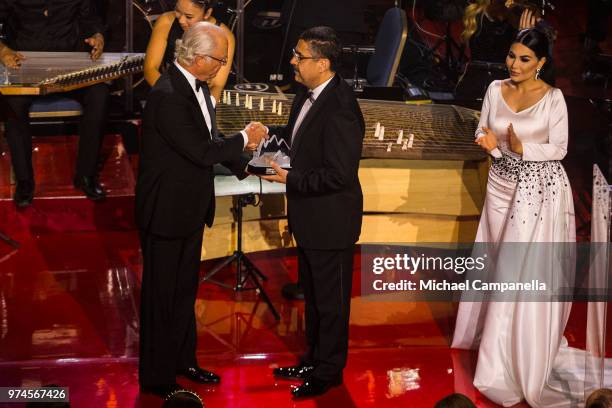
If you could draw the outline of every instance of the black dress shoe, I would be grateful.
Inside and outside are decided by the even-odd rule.
[[[292,390],[292,393],[295,398],[306,398],[318,396],[323,394],[333,387],[342,384],[342,377],[341,375],[329,380],[323,380],[316,377],[310,377],[306,379],[302,385],[297,387]]]
[[[288,283],[283,286],[281,290],[282,295],[285,299],[290,300],[304,300],[304,292],[301,286],[297,283]]]
[[[24,208],[30,205],[33,199],[34,191],[34,180],[23,180],[21,181],[17,181],[14,197],[14,202],[18,208]]]
[[[273,371],[274,376],[277,377],[289,379],[306,379],[314,369],[316,367],[309,365],[305,365],[302,364],[294,366],[282,367],[275,368]]]
[[[87,197],[93,201],[100,201],[106,198],[106,193],[103,188],[98,182],[96,177],[80,176],[76,175],[74,179],[74,187],[84,192]]]
[[[167,384],[154,386],[140,386],[140,392],[143,393],[153,394],[160,397],[164,398],[168,397],[175,392],[184,388],[179,385],[180,384],[175,383],[171,384]]]
[[[196,366],[181,370],[176,374],[186,377],[192,381],[204,384],[216,384],[220,382],[220,377],[214,373]]]

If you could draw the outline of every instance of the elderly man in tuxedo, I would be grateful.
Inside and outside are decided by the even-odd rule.
[[[215,117],[215,102],[209,91],[207,84],[227,62],[228,45],[223,31],[217,26],[202,22],[190,28],[176,44],[176,62],[159,79],[148,96],[143,118],[143,133],[138,180],[136,190],[136,219],[139,227],[143,259],[143,269],[141,303],[139,380],[142,391],[164,396],[178,389],[175,376],[180,375],[200,383],[219,383],[219,376],[198,366],[196,359],[196,327],[194,307],[199,281],[199,267],[204,225],[212,226],[215,209],[213,164],[222,163],[240,178],[245,177],[246,160],[241,157],[243,150],[254,150],[261,140],[267,136],[265,127],[258,123],[252,123],[239,133],[230,137],[219,137]]]
[[[303,32],[293,52],[291,63],[294,69],[296,81],[303,85],[296,94],[287,126],[271,127],[269,132],[291,142],[291,170],[287,171],[273,164],[276,175],[261,178],[286,184],[289,226],[297,242],[299,280],[304,289],[306,329],[308,350],[299,365],[274,369],[274,374],[279,377],[304,379],[304,383],[293,391],[294,397],[310,397],[324,393],[331,387],[342,383],[342,372],[347,360],[349,319],[352,282],[353,252],[361,230],[363,207],[362,191],[358,177],[358,169],[365,129],[364,120],[353,91],[336,72],[341,49],[335,30],[328,27],[314,27]]]

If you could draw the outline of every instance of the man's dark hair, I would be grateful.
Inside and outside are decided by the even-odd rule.
[[[475,404],[466,396],[462,394],[458,393],[453,394],[449,395],[436,403],[434,408],[476,408]]]
[[[317,26],[306,30],[301,34],[299,38],[307,43],[314,57],[319,58],[324,58],[330,60],[330,70],[336,72],[339,66],[341,47],[340,41],[336,32],[333,28],[325,26]]]
[[[585,408],[608,408],[612,407],[612,390],[607,388],[603,388],[594,391],[587,399],[585,404]]]

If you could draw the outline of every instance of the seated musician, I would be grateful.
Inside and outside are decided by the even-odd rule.
[[[90,51],[93,61],[101,56],[104,46],[103,27],[100,19],[95,14],[91,0],[36,1],[32,0],[1,0],[0,5],[0,21],[4,22],[6,27],[6,43],[0,42],[0,62],[10,68],[19,68],[24,57],[20,51],[42,51],[57,52]],[[104,199],[105,192],[97,179],[97,167],[98,155],[107,114],[109,91],[105,84],[98,84],[69,92],[66,95],[79,101],[83,108],[79,131],[80,136],[74,186],[84,192],[88,198],[95,201]],[[35,187],[32,163],[32,143],[29,125],[29,109],[35,96],[4,96],[13,113],[6,122],[6,135],[11,153],[12,163],[17,182],[14,198],[17,207],[25,207],[32,203]]]
[[[221,27],[226,36],[228,44],[227,64],[223,65],[215,78],[210,81],[209,86],[211,95],[219,101],[231,70],[235,47],[235,39],[233,33],[223,24],[212,15],[216,0],[178,0],[175,7],[175,11],[166,12],[157,19],[147,48],[144,64],[144,76],[149,85],[153,86],[167,66],[172,65],[175,58],[175,41],[181,38],[184,32],[198,22],[204,21]]]

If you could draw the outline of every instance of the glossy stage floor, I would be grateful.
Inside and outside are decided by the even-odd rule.
[[[138,238],[132,217],[134,177],[129,160],[118,136],[107,136],[104,147],[105,166],[101,178],[111,194],[105,203],[94,204],[72,189],[70,184],[76,148],[76,137],[42,138],[35,140],[34,162],[38,185],[33,206],[18,212],[12,203],[8,154],[2,154],[0,161],[0,230],[22,245],[18,250],[0,241],[0,386],[36,386],[55,384],[69,387],[72,407],[158,407],[163,401],[151,396],[139,395],[137,378],[139,293],[141,266]],[[471,387],[476,354],[472,352],[450,351],[448,344],[454,322],[456,305],[445,303],[390,303],[366,302],[359,294],[359,251],[356,251],[350,334],[350,354],[343,385],[316,399],[296,403],[290,397],[291,382],[275,380],[270,373],[274,366],[293,363],[303,348],[303,303],[284,300],[280,295],[280,286],[296,279],[296,258],[290,249],[249,255],[255,263],[269,278],[265,287],[282,317],[278,323],[254,292],[235,293],[212,284],[202,284],[196,304],[198,335],[198,359],[201,365],[220,374],[223,380],[219,386],[200,386],[183,380],[182,385],[197,390],[208,407],[432,407],[437,400],[453,392],[466,393],[481,407],[495,407]],[[581,346],[584,342],[584,305],[576,305],[566,335],[572,345]],[[230,282],[234,278],[234,271],[226,270],[222,276]],[[203,265],[202,272],[212,267],[212,262]]]

